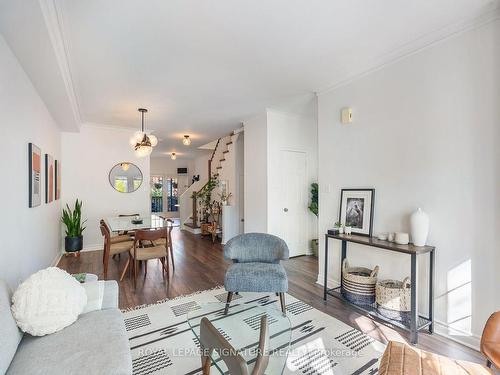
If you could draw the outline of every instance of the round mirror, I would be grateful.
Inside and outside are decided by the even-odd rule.
[[[111,170],[109,174],[109,181],[112,187],[119,192],[124,193],[130,193],[136,191],[141,185],[143,180],[143,176],[141,171],[135,164],[128,162],[123,162],[115,165]]]

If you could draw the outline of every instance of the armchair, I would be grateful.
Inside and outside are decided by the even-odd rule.
[[[227,303],[231,302],[234,293],[243,292],[273,292],[280,296],[281,309],[285,314],[285,293],[288,289],[288,280],[286,271],[279,261],[289,259],[289,250],[285,242],[278,237],[269,234],[259,233],[246,233],[233,238],[224,246],[224,258],[234,261],[226,272],[224,284],[225,288],[228,292]]]

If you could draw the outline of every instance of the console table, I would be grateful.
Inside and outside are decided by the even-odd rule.
[[[415,345],[418,341],[418,332],[427,328],[431,334],[433,331],[433,295],[434,273],[434,246],[415,246],[411,244],[405,245],[399,245],[392,242],[379,240],[375,238],[358,235],[334,234],[326,233],[325,238],[324,271],[324,300],[326,301],[328,295],[341,299],[350,305],[368,314],[372,317],[378,320],[406,330],[410,332],[410,342]],[[349,242],[381,249],[410,255],[411,259],[411,306],[410,317],[408,320],[402,319],[392,319],[381,314],[377,309],[376,303],[369,305],[360,305],[354,304],[346,300],[341,294],[342,282],[341,276],[341,286],[329,289],[327,285],[328,275],[328,247],[329,239],[333,239],[341,241],[341,259],[340,266],[347,255],[347,245]],[[429,253],[430,258],[429,267],[429,305],[428,318],[418,314],[417,297],[417,255]]]

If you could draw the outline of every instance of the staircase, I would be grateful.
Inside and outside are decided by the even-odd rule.
[[[197,198],[192,198],[193,194],[198,192],[203,189],[208,182],[207,180],[203,181],[197,181],[190,186],[179,198],[179,205],[181,228],[195,234],[201,234],[200,221],[198,215]],[[238,137],[238,133],[233,132],[229,135],[218,139],[216,145],[208,162],[208,175],[212,178],[224,178],[224,168],[231,159],[231,152]],[[218,189],[214,189],[214,194],[217,194]]]

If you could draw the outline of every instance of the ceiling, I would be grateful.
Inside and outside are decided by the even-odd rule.
[[[199,0],[22,0],[0,0],[0,30],[41,94],[55,118],[66,124],[91,123],[138,129],[141,122],[137,107],[149,108],[145,123],[161,140],[155,154],[186,151],[181,142],[182,134],[191,134],[193,139],[192,149],[240,127],[240,122],[278,101],[309,93],[325,90],[483,20],[493,13],[498,14],[499,0],[426,0],[412,1],[390,0],[256,0],[252,1],[232,0],[203,1]]]

